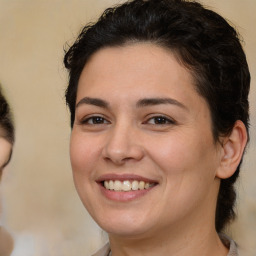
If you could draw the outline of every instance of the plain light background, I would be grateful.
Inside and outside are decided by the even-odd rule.
[[[2,217],[4,223],[15,237],[16,247],[12,256],[26,256],[35,255],[62,256],[89,255],[106,242],[106,236],[92,220],[82,205],[76,193],[73,183],[69,157],[69,114],[65,105],[64,94],[67,83],[67,75],[62,63],[65,44],[72,44],[83,25],[90,21],[94,21],[105,8],[123,1],[109,0],[0,0],[0,80],[14,113],[16,128],[16,140],[12,162],[5,171],[1,190],[4,212]],[[242,166],[241,177],[238,183],[238,219],[230,228],[229,232],[241,247],[245,248],[249,251],[243,256],[251,256],[256,254],[256,177],[255,173],[256,157],[256,46],[255,14],[256,8],[256,0],[204,0],[203,3],[222,15],[234,24],[244,39],[243,43],[247,56],[252,78],[250,99],[251,105],[251,140]]]

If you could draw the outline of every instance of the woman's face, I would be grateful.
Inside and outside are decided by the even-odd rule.
[[[177,230],[183,225],[194,226],[211,222],[214,226],[214,215],[219,183],[215,173],[220,163],[220,147],[213,141],[210,113],[207,104],[203,98],[196,92],[191,74],[182,66],[177,61],[170,51],[148,43],[142,43],[119,47],[105,48],[95,53],[88,62],[83,70],[79,82],[77,96],[76,115],[71,137],[70,152],[75,185],[83,203],[91,215],[102,228],[111,234],[124,235],[147,235],[151,232]]]
[[[5,166],[9,161],[12,147],[11,143],[8,142],[5,138],[1,137],[0,138],[0,176],[1,178],[2,171]]]

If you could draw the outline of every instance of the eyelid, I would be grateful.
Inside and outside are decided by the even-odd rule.
[[[149,122],[151,120],[155,118],[162,118],[166,120],[167,122],[168,123],[160,124],[162,123],[156,124],[152,124],[150,125],[156,125],[160,126],[167,125],[171,125],[176,124],[176,121],[172,118],[168,116],[161,114],[155,114],[148,116],[146,120],[146,121],[143,122],[143,124],[150,124]]]
[[[109,124],[110,122],[104,115],[100,114],[92,114],[88,115],[82,118],[80,118],[82,119],[78,122],[83,125],[83,124],[86,125],[98,125]],[[101,118],[105,121],[102,123],[94,123],[96,124],[92,123],[93,124],[88,123],[88,121],[93,119],[94,118]]]

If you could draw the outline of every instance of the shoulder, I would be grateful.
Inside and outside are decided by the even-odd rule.
[[[240,256],[236,243],[230,238],[227,236],[223,234],[221,234],[219,235],[224,245],[228,248],[229,248],[229,252],[227,256]],[[108,256],[110,252],[110,247],[108,242],[107,244],[94,254],[91,256]]]
[[[227,256],[240,256],[237,245],[231,238],[224,234],[219,234],[220,237],[224,245],[228,248],[229,248],[229,252]]]
[[[91,256],[108,256],[110,252],[110,247],[108,242],[107,244],[94,254]]]
[[[13,249],[14,244],[13,239],[9,232],[2,226],[0,226],[0,255],[3,256],[11,255],[11,253]]]

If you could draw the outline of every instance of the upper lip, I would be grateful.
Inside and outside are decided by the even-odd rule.
[[[96,182],[102,182],[106,180],[117,180],[122,181],[131,180],[135,180],[142,181],[150,183],[159,183],[155,180],[151,179],[138,175],[132,174],[118,174],[111,173],[107,174],[104,174],[97,178]]]

